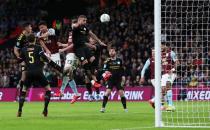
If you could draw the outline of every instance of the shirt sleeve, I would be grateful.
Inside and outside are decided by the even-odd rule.
[[[49,36],[55,35],[55,30],[53,28],[49,28],[51,29],[48,29],[48,32]]]
[[[19,49],[21,48],[21,43],[23,39],[24,35],[22,34],[18,37],[15,47]]]
[[[177,59],[176,53],[173,51],[171,51],[170,56],[171,54],[171,59],[175,62]]]
[[[36,35],[36,37],[39,37],[41,32],[37,32]]]
[[[143,78],[145,74],[145,71],[149,68],[150,64],[150,59],[148,59],[144,65],[144,66],[141,72],[141,78]]]

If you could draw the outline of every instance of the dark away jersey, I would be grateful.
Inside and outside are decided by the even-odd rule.
[[[109,58],[106,62],[105,60],[104,68],[103,68],[106,72],[106,70],[111,72],[112,73],[112,77],[117,78],[121,78],[121,76],[124,76],[124,71],[122,63],[122,60],[119,58],[115,58],[117,59],[113,60]]]
[[[42,50],[41,46],[37,45],[29,45],[25,47],[21,50],[21,59],[22,57],[26,64],[26,69],[27,71],[34,70],[40,70],[42,71],[44,63],[41,59],[41,56],[44,55],[44,51]]]
[[[85,46],[85,42],[86,44],[88,42],[88,38],[89,30],[86,26],[78,26],[80,27],[73,28],[72,37],[73,43],[75,48],[78,48],[82,46]]]
[[[17,40],[15,47],[19,49],[21,49],[26,46],[27,42],[27,36],[25,34],[21,33]]]

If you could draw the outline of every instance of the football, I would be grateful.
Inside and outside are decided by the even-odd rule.
[[[102,23],[107,22],[111,21],[110,20],[110,16],[109,15],[104,13],[104,15],[103,13],[100,17],[100,20]]]

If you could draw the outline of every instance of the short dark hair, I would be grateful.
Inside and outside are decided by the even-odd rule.
[[[116,50],[116,46],[112,45],[111,45],[109,49],[109,50],[113,49]]]
[[[84,15],[79,15],[78,19],[79,18],[88,18]]]
[[[34,34],[32,33],[27,36],[27,41],[31,43],[35,41],[36,38]]]
[[[24,28],[30,26],[32,24],[30,22],[26,22],[24,23],[23,23],[22,27]]]
[[[73,23],[77,23],[78,19],[74,18],[70,21]]]
[[[40,21],[38,24],[38,26],[42,25],[46,25],[47,27],[47,22],[45,21]]]

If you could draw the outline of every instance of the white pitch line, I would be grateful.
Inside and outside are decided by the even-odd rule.
[[[125,114],[123,115],[130,114],[142,114],[139,112],[132,112],[124,113],[126,112],[122,113],[124,112],[120,113],[108,113],[110,112],[104,113],[100,113],[100,112],[96,114],[82,114],[79,116],[97,116],[110,115],[121,115]],[[79,115],[77,115],[71,114],[73,115],[69,114],[71,115],[65,115],[57,116],[59,115],[53,116],[51,117],[75,117]]]
[[[156,128],[154,127],[149,126],[147,127],[139,127],[127,128],[123,128],[119,129],[121,128],[117,129],[119,128],[113,129],[110,130],[138,130],[147,129]]]

